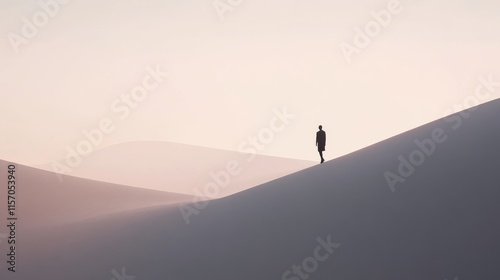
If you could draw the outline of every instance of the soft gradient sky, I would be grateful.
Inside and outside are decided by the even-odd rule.
[[[343,41],[352,44],[356,27],[362,27],[373,19],[369,12],[384,9],[390,1],[332,0],[301,1],[293,0],[245,0],[221,21],[210,0],[171,1],[163,0],[73,0],[64,6],[16,54],[7,38],[10,32],[20,33],[24,17],[31,18],[40,8],[38,1],[2,0],[0,4],[0,32],[5,40],[0,40],[0,158],[28,164],[44,163],[64,158],[66,146],[74,146],[83,138],[81,130],[95,128],[102,118],[108,117],[115,121],[116,128],[99,147],[137,140],[169,141],[230,150],[235,150],[247,138],[266,128],[273,117],[273,108],[286,108],[297,117],[264,148],[263,154],[301,159],[318,160],[314,139],[318,124],[323,124],[328,136],[326,159],[337,157],[441,117],[457,103],[473,93],[480,77],[492,74],[495,81],[500,80],[500,2],[493,0],[400,1],[403,9],[370,45],[348,64],[339,46]],[[128,117],[121,121],[110,109],[111,103],[140,83],[148,65],[158,65],[171,75]],[[491,99],[500,96],[499,88]]]

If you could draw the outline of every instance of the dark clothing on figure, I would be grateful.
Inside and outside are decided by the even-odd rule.
[[[326,135],[325,131],[321,130],[317,132],[316,137],[316,143],[319,152],[325,151],[326,141]]]

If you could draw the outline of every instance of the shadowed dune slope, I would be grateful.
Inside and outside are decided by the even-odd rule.
[[[186,224],[178,208],[171,206],[114,215],[101,219],[58,228],[36,235],[39,240],[57,240],[57,247],[38,247],[40,251],[30,250],[30,244],[37,244],[34,237],[26,236],[22,250],[27,257],[19,277],[41,276],[45,279],[112,279],[114,271],[125,271],[139,279],[217,279],[221,280],[248,279],[307,279],[292,272],[292,265],[302,266],[301,273],[312,279],[373,280],[469,279],[496,280],[500,275],[500,240],[500,225],[498,217],[500,208],[500,101],[493,101],[466,112],[433,122],[343,157],[287,176],[225,198],[212,201]],[[444,143],[435,143],[435,148],[404,182],[396,184],[393,193],[384,176],[386,170],[398,174],[399,156],[406,158],[418,148],[414,141],[428,139],[434,132]],[[313,262],[319,239],[339,244],[331,251],[319,250],[322,260]]]

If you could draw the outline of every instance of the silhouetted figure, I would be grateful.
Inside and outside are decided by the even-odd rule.
[[[316,134],[316,145],[321,158],[321,163],[323,163],[325,161],[323,157],[323,151],[325,151],[326,141],[326,132],[322,130],[322,125],[319,125],[319,130]]]

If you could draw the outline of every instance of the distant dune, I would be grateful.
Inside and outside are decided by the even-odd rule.
[[[236,152],[168,142],[142,141],[123,143],[98,150],[84,157],[81,164],[68,174],[68,175],[106,182],[143,188],[193,195],[205,196],[204,186],[211,183],[218,183],[216,178],[221,177],[216,197],[223,197],[295,172],[317,164],[309,161],[259,155],[253,156]],[[236,175],[231,175],[227,185],[223,184],[224,179],[220,172],[227,173],[227,166],[229,162],[236,162],[240,172]],[[48,171],[53,171],[52,164],[35,166]],[[198,189],[202,195],[194,193],[194,189]],[[59,163],[65,163],[63,158]]]
[[[497,280],[499,276],[500,237],[500,101],[494,101],[407,132],[338,159],[330,161],[218,200],[213,200],[186,224],[177,206],[171,205],[140,211],[129,211],[74,224],[55,227],[41,231],[22,231],[23,238],[20,242],[20,272],[5,279],[115,279],[119,276],[134,276],[136,280],[187,279],[225,280],[270,279],[415,280],[473,279]],[[63,201],[69,193],[60,196]]]
[[[23,229],[30,229],[40,227],[50,227],[56,225],[72,223],[95,217],[155,206],[191,201],[192,197],[188,195],[141,189],[68,176],[65,176],[61,183],[54,173],[16,164],[17,190],[18,209],[17,214],[20,218]],[[5,216],[6,205],[4,199],[0,202],[2,217]],[[8,163],[0,160],[0,170],[7,170]],[[1,174],[2,181],[6,180],[6,174]]]

